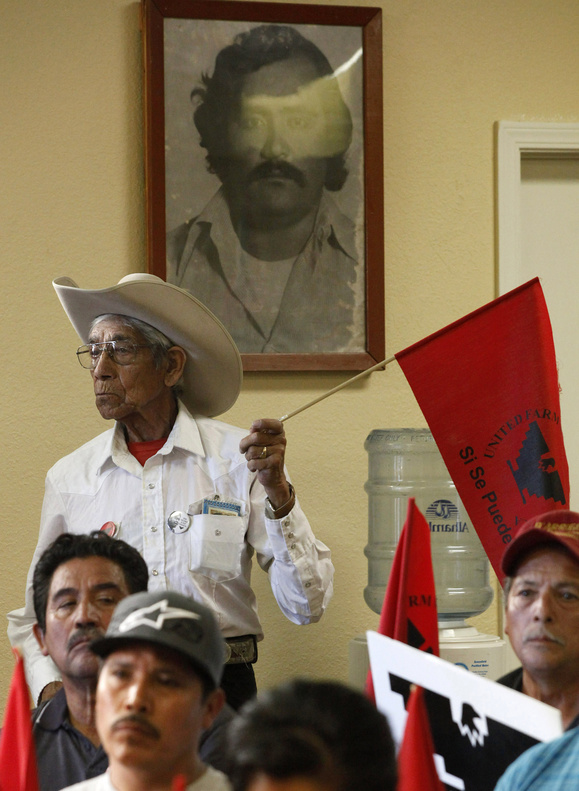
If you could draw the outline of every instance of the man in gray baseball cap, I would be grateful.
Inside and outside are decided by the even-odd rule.
[[[91,643],[91,648],[103,661],[96,693],[96,726],[109,760],[109,769],[105,774],[70,787],[78,791],[146,791],[155,789],[198,791],[229,791],[230,785],[224,774],[203,764],[198,755],[199,735],[216,717],[224,703],[224,694],[220,686],[227,649],[215,618],[208,608],[174,591],[132,594],[119,603],[105,635]]]

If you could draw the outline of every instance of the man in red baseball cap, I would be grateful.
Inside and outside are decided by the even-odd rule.
[[[502,568],[505,574],[506,618],[505,630],[522,667],[502,677],[499,682],[558,708],[561,712],[564,728],[568,729],[579,725],[579,513],[565,510],[558,510],[542,514],[525,522],[507,548],[502,560]]]

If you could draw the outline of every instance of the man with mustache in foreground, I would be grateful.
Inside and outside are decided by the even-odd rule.
[[[223,186],[199,215],[168,233],[167,241],[167,281],[186,289],[203,302],[226,326],[242,353],[287,353],[352,352],[365,350],[363,303],[364,279],[360,245],[356,243],[354,223],[340,211],[328,193],[340,191],[346,180],[345,156],[352,140],[352,119],[328,60],[318,47],[293,28],[285,25],[262,25],[240,34],[217,55],[214,71],[190,96],[199,103],[193,115],[202,147],[206,148],[209,170],[217,175]]]
[[[107,771],[108,761],[95,726],[95,696],[99,666],[99,659],[90,649],[90,641],[104,636],[118,602],[130,594],[147,591],[148,567],[138,551],[120,539],[113,539],[103,532],[96,531],[89,535],[62,534],[46,549],[36,565],[33,580],[34,603],[37,620],[34,631],[43,654],[51,657],[62,677],[62,687],[53,698],[36,709],[32,716],[40,791],[56,791],[79,781],[97,776]],[[200,751],[203,760],[217,766],[224,759],[221,742],[224,727],[236,714],[226,705],[211,727],[203,733]]]
[[[117,607],[105,636],[94,641],[90,648],[103,660],[96,693],[96,726],[109,760],[109,768],[105,774],[69,787],[79,791],[171,791],[178,788],[189,791],[229,791],[230,785],[224,774],[203,764],[198,753],[199,738],[203,730],[209,727],[223,706],[225,698],[220,682],[226,650],[225,643],[211,611],[188,597],[171,591],[135,594],[124,599]]]
[[[521,528],[503,556],[502,567],[507,577],[504,588],[506,597],[506,630],[514,651],[521,662],[522,667],[502,677],[499,682],[555,707],[561,711],[564,728],[568,730],[579,725],[579,513],[563,510],[543,514],[527,521]]]

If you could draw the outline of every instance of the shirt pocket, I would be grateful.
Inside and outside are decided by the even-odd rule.
[[[244,544],[245,530],[245,522],[241,517],[225,515],[201,514],[193,516],[191,528],[188,532],[189,538],[189,566],[190,570],[208,577],[217,582],[223,582],[233,579],[241,574],[241,555]]]

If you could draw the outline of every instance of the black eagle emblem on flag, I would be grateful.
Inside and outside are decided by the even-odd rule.
[[[538,424],[535,420],[530,424],[518,456],[516,460],[517,470],[510,461],[506,461],[514,477],[524,503],[526,503],[525,496],[525,490],[529,496],[533,495],[547,500],[551,499],[564,505],[566,500],[559,473],[556,469],[556,461],[553,457],[548,455],[550,450]]]

